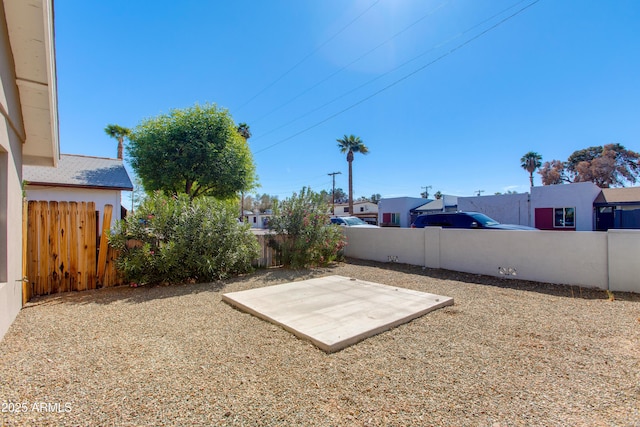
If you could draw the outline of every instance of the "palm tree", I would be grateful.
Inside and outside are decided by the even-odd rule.
[[[520,159],[522,168],[529,172],[530,176],[530,186],[533,187],[533,174],[537,169],[541,167],[542,163],[541,164],[542,156],[535,152],[528,152]]]
[[[247,140],[252,136],[251,133],[249,125],[245,123],[240,123],[237,128],[238,133],[246,140]]]
[[[358,153],[367,154],[369,151],[360,138],[353,135],[345,136],[341,139],[337,139],[338,145],[342,153],[347,152],[347,160],[349,167],[349,214],[353,216],[353,196],[352,173],[352,164],[354,157],[354,153]]]
[[[127,128],[114,124],[110,124],[105,127],[105,133],[109,136],[118,140],[118,145],[117,158],[121,160],[123,159],[123,144],[124,138],[129,136],[131,134],[131,130]]]

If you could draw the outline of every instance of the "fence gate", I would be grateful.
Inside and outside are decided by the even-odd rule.
[[[99,238],[97,230],[97,214],[94,202],[81,202],[29,201],[26,214],[26,255],[26,284],[23,289],[27,292],[22,301],[27,301],[33,296],[72,291],[80,291],[121,284],[121,280],[115,271],[115,251],[109,247],[105,256],[100,258],[103,264],[98,277],[98,258]],[[109,211],[109,223],[103,224],[108,228],[110,224],[111,205],[105,205],[105,216]],[[103,242],[103,251],[108,247]]]

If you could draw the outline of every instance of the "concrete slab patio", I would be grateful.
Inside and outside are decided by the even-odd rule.
[[[334,275],[325,277],[242,291],[223,294],[222,300],[244,311],[280,326],[301,338],[307,339],[324,351],[329,353],[337,351],[377,334],[417,318],[429,312],[454,303],[453,298]]]

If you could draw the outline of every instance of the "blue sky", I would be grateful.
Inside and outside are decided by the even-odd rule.
[[[565,160],[574,150],[614,142],[640,152],[640,0],[541,0],[219,0],[147,1],[113,0],[106,2],[67,0],[55,2],[57,70],[61,152],[109,157],[116,156],[116,142],[103,133],[108,123],[134,128],[141,120],[198,103],[214,103],[229,110],[235,121],[249,124],[254,136],[249,140],[261,186],[257,191],[284,198],[306,185],[317,191],[331,188],[330,172],[339,172],[335,186],[348,190],[346,156],[338,151],[336,139],[350,133],[359,136],[371,150],[367,156],[357,155],[354,162],[354,196],[419,196],[423,186],[458,196],[512,191],[528,192],[528,174],[520,166],[519,158],[528,151],[537,151],[546,160]]]

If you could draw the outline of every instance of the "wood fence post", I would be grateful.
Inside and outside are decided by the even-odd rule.
[[[112,216],[113,206],[109,204],[104,206],[104,211],[102,227],[102,231],[100,239],[100,243],[98,256],[97,275],[97,283],[104,286],[104,276],[106,265],[107,260],[108,244],[108,233],[109,233]]]
[[[49,220],[48,241],[49,245],[48,250],[49,261],[48,282],[50,284],[49,293],[55,294],[59,292],[60,283],[58,270],[59,262],[59,236],[58,231],[60,216],[58,202],[52,200],[49,204]]]
[[[85,289],[96,289],[96,279],[97,247],[96,243],[97,237],[96,211],[94,202],[87,202],[87,227],[85,231],[86,233],[85,238],[87,262],[86,268],[87,276],[87,286]]]

